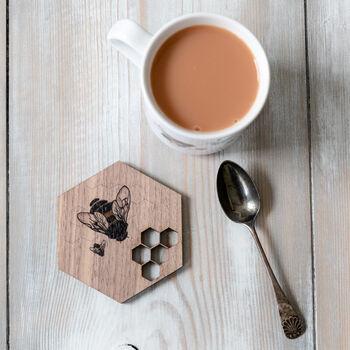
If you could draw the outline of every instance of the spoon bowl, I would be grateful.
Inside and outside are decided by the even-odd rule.
[[[254,221],[260,209],[260,199],[258,191],[252,180],[242,167],[230,161],[224,161],[220,166],[217,177],[217,191],[219,200],[223,210],[228,217],[233,221],[237,223],[246,223]]]

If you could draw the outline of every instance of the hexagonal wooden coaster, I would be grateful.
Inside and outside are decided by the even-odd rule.
[[[181,196],[177,193],[147,176],[121,162],[117,162],[58,197],[58,268],[119,302],[123,302],[182,267],[182,239]]]

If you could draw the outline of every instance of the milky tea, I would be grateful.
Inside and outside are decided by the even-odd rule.
[[[196,25],[188,27],[177,32],[167,39],[159,49],[153,61],[151,71],[151,84],[154,97],[159,107],[167,117],[180,126],[189,130],[201,132],[211,132],[221,130],[229,127],[236,123],[245,116],[253,104],[257,95],[259,84],[259,75],[254,56],[246,44],[236,35],[225,29],[209,25]]]

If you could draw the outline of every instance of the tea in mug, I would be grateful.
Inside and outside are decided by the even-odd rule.
[[[229,127],[241,120],[247,113],[255,101],[259,85],[259,76],[254,56],[248,46],[237,36],[228,30],[219,27],[208,25],[196,25],[188,27],[177,32],[167,39],[158,50],[153,61],[151,71],[151,84],[154,97],[159,107],[167,117],[180,126],[189,130],[201,132],[211,132],[221,130]]]

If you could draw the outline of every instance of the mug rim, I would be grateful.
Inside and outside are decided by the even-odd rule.
[[[141,82],[143,94],[158,122],[171,129],[172,131],[185,137],[197,140],[207,140],[211,139],[224,138],[235,134],[249,126],[258,116],[264,106],[268,96],[270,85],[270,69],[268,60],[265,51],[259,41],[252,32],[243,25],[237,21],[228,17],[216,14],[202,12],[184,15],[174,18],[161,27],[151,38],[149,42],[144,56],[142,61],[141,72],[142,77]],[[264,86],[259,82],[257,95],[253,103],[245,115],[237,122],[230,127],[214,131],[208,132],[193,131],[185,128],[175,123],[161,110],[156,101],[151,90],[151,86],[147,88],[146,83],[147,79],[150,79],[146,70],[146,63],[152,51],[151,48],[158,39],[161,34],[174,25],[185,20],[195,18],[205,18],[206,16],[219,22],[212,25],[229,30],[233,33],[238,36],[234,31],[227,28],[224,24],[220,27],[220,22],[228,21],[232,22],[247,36],[254,42],[258,49],[253,52],[252,47],[248,46],[254,56],[258,68],[265,65],[266,74]],[[159,48],[174,32],[164,38],[156,51],[156,53]],[[247,117],[252,110],[255,106],[256,112]],[[258,93],[264,87],[260,98],[258,101]],[[239,37],[247,46],[247,40],[239,36]],[[261,55],[257,58],[257,50],[259,50]],[[184,28],[191,27],[191,24],[184,27]],[[151,63],[152,64],[154,56]]]

